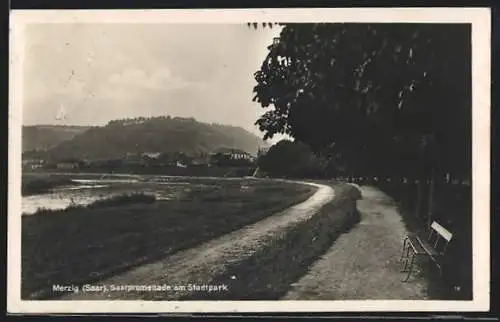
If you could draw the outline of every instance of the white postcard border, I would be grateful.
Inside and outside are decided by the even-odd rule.
[[[224,312],[232,313],[243,312],[350,312],[485,311],[489,310],[490,278],[490,100],[490,32],[490,10],[486,8],[346,8],[330,9],[232,9],[104,10],[12,10],[10,18],[10,76],[9,99],[8,244],[7,308],[9,313],[150,313],[163,312],[167,313]],[[22,117],[22,61],[24,56],[23,29],[27,24],[39,23],[245,23],[249,22],[348,22],[352,23],[373,22],[472,23],[473,141],[473,178],[472,182],[473,202],[473,301],[412,301],[390,300],[314,301],[24,301],[20,299],[21,273],[21,206],[21,139]]]

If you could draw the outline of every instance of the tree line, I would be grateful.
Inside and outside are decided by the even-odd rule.
[[[386,23],[346,24],[302,24],[280,24],[281,33],[268,48],[268,53],[259,70],[255,72],[254,98],[266,111],[256,122],[266,139],[279,133],[288,135],[309,147],[314,154],[340,169],[344,169],[346,175],[361,176],[403,176],[425,182],[445,177],[448,173],[470,178],[471,162],[471,26],[466,24],[390,24]],[[430,188],[429,199],[433,195]]]

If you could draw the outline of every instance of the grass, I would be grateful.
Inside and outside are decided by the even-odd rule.
[[[51,192],[55,188],[63,186],[74,184],[69,177],[56,176],[48,175],[32,175],[26,176],[26,175],[22,177],[22,188],[21,186],[22,195],[25,196],[46,193]]]
[[[294,184],[252,180],[219,181],[210,189],[199,187],[186,190],[184,196],[174,201],[158,201],[151,203],[101,202],[99,206],[83,207],[76,207],[57,212],[57,216],[38,215],[22,216],[22,299],[48,299],[52,297],[51,288],[53,284],[71,284],[92,283],[134,267],[162,258],[180,250],[191,247],[255,222],[297,203],[304,201],[314,193],[315,187]]]
[[[156,196],[142,193],[127,193],[108,198],[97,200],[87,205],[70,205],[69,207],[62,209],[50,209],[40,208],[34,213],[29,216],[38,215],[42,215],[44,216],[58,214],[65,214],[71,211],[80,210],[89,210],[102,208],[107,207],[115,207],[127,205],[132,204],[150,204],[156,202]]]
[[[230,287],[228,292],[214,292],[210,293],[198,292],[191,294],[182,300],[280,300],[289,290],[291,285],[302,277],[319,257],[326,252],[340,235],[347,232],[351,228],[361,219],[356,207],[356,202],[360,195],[358,190],[348,185],[335,185],[336,197],[332,202],[326,205],[311,219],[293,226],[278,236],[272,236],[271,241],[265,244],[260,250],[244,261],[228,265],[225,274],[218,276],[207,284],[226,284]],[[231,275],[236,275],[237,279],[230,279]]]
[[[424,266],[424,272],[429,282],[428,292],[431,299],[450,300],[472,300],[472,207],[470,187],[458,185],[438,184],[435,191],[433,219],[453,233],[453,237],[442,260],[443,272],[441,277],[433,265]],[[391,184],[385,183],[378,186],[395,199],[408,231],[424,233],[426,228],[425,216],[416,217],[415,213],[417,188],[415,184]],[[421,213],[426,214],[427,210],[424,206]],[[425,196],[427,192],[423,191]]]

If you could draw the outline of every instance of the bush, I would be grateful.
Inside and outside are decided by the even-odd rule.
[[[104,199],[97,200],[87,205],[71,205],[63,209],[56,209],[38,208],[38,210],[30,216],[37,215],[60,214],[65,213],[69,211],[85,209],[91,209],[127,205],[125,204],[144,203],[153,203],[157,200],[155,196],[141,193],[133,193],[127,194],[119,195]]]
[[[156,196],[142,193],[133,193],[127,194],[119,195],[104,199],[98,200],[86,206],[86,207],[90,209],[95,208],[106,207],[119,206],[127,204],[142,203],[152,203],[156,201]]]
[[[286,140],[282,140],[275,145],[271,147],[267,154],[261,156],[258,161],[258,165],[262,171],[274,177],[301,178],[320,178],[324,176],[326,160],[315,155],[309,147],[302,143],[298,142],[294,142]]]

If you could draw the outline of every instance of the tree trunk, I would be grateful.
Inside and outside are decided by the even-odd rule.
[[[434,200],[435,180],[435,171],[434,167],[432,167],[431,174],[429,192],[428,206],[427,221],[427,227],[430,227],[431,224],[433,219],[433,210]]]
[[[423,180],[419,179],[417,185],[417,197],[416,202],[415,217],[420,218],[420,216],[422,205],[423,186]]]
[[[417,184],[417,193],[416,202],[415,217],[420,219],[420,217],[422,209],[422,203],[424,186],[425,170],[425,150],[423,146],[421,146],[420,149],[419,161],[416,169],[418,169],[417,176],[416,176],[418,181]]]

